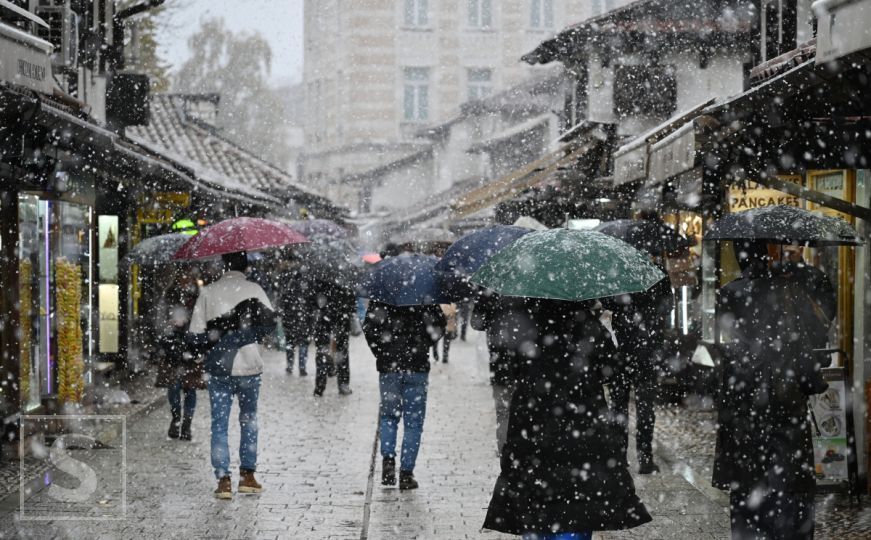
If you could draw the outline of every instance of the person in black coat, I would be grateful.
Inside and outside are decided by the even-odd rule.
[[[282,275],[282,289],[280,301],[282,324],[285,336],[287,361],[286,372],[293,372],[294,356],[297,350],[300,376],[307,376],[307,369],[308,347],[314,336],[315,310],[315,297],[311,281],[305,275],[296,268]]]
[[[588,534],[592,531],[633,528],[652,520],[637,495],[620,442],[620,427],[615,423],[605,398],[603,385],[610,379],[615,349],[610,337],[589,304],[530,299],[527,306],[537,331],[534,340],[521,347],[527,359],[511,402],[508,432],[501,459],[501,472],[494,489],[484,524],[485,528],[518,535],[535,534],[547,539],[549,534]]]
[[[808,292],[803,282],[770,268],[765,243],[751,242],[740,248],[741,276],[721,289],[718,300],[718,324],[724,344],[724,361],[719,399],[718,428],[713,476],[713,486],[730,491],[732,538],[774,538],[813,539],[815,484],[810,420],[808,416],[808,397],[827,389],[819,368],[829,360],[812,351],[826,346],[830,318]]]
[[[520,350],[522,345],[533,341],[536,331],[524,299],[500,296],[490,291],[486,291],[477,296],[471,320],[473,329],[486,332],[489,357],[490,383],[492,388],[495,405],[497,428],[497,452],[501,456],[507,435],[510,401],[526,360]]]
[[[630,388],[635,388],[636,420],[636,448],[640,474],[649,474],[660,471],[654,461],[652,452],[655,420],[655,406],[658,398],[659,370],[663,360],[663,351],[668,318],[674,306],[673,294],[669,278],[664,278],[649,290],[629,295],[622,295],[608,301],[607,306],[613,310],[612,323],[619,345],[620,361],[618,371],[611,385],[612,407],[623,427],[623,447],[628,451],[628,417]]]
[[[315,320],[316,376],[314,395],[321,396],[325,390],[328,376],[328,371],[334,364],[337,377],[338,390],[341,395],[351,395],[350,382],[349,343],[352,320],[356,312],[356,297],[353,290],[344,284],[319,279],[315,281],[315,294],[314,298]],[[331,360],[330,343],[335,342],[335,352]]]
[[[380,447],[382,458],[382,485],[392,485],[396,484],[395,463],[398,423],[402,417],[404,430],[400,460],[399,489],[404,490],[417,488],[418,484],[413,474],[422,434],[427,404],[428,376],[430,369],[429,350],[442,336],[445,330],[446,320],[439,305],[397,307],[372,300],[363,327],[365,337],[376,359],[376,367],[379,373],[380,405]]]

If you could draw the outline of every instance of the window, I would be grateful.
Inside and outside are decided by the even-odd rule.
[[[491,0],[468,0],[468,21],[470,26],[476,28],[489,28],[492,24],[492,4]]]
[[[473,68],[468,70],[467,74],[468,88],[468,97],[469,101],[482,99],[490,95],[492,88],[492,70],[485,68]]]
[[[428,13],[428,0],[404,0],[404,25],[407,27],[423,27],[427,26],[429,22]]]
[[[554,24],[554,11],[553,0],[531,0],[530,3],[531,8],[530,19],[530,28],[553,28]]]
[[[596,16],[604,14],[612,10],[613,6],[613,0],[593,0],[592,5],[592,15]]]
[[[420,67],[408,67],[403,69],[404,87],[403,116],[405,121],[426,121],[429,116],[428,81],[429,81],[429,69]]]

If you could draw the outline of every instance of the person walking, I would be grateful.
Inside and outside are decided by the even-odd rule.
[[[382,460],[382,485],[396,485],[396,449],[399,420],[403,421],[404,432],[400,459],[399,490],[417,489],[418,483],[414,476],[415,465],[420,446],[427,406],[428,376],[430,369],[429,350],[443,335],[446,323],[444,315],[439,305],[395,306],[371,300],[363,327],[365,338],[376,359],[376,367],[379,373],[380,406],[379,411],[379,431]]]
[[[204,287],[197,298],[191,318],[189,331],[201,343],[205,341],[211,345],[205,358],[205,369],[209,376],[208,386],[211,406],[211,460],[218,486],[214,493],[218,499],[232,499],[228,434],[228,424],[234,396],[238,398],[241,434],[240,445],[240,478],[238,488],[239,493],[260,493],[263,487],[255,479],[258,439],[257,408],[263,368],[263,361],[260,353],[259,342],[275,330],[275,322],[271,304],[266,294],[260,286],[247,280],[244,273],[247,263],[245,253],[229,253],[221,256],[225,271],[220,279]],[[240,306],[252,306],[259,315],[243,317]],[[231,328],[215,342],[214,337]],[[242,318],[255,320],[241,325]]]
[[[675,306],[670,280],[666,277],[647,291],[610,299],[606,304],[612,311],[612,326],[618,340],[620,360],[618,372],[609,386],[612,400],[612,408],[623,428],[622,435],[624,452],[628,450],[628,434],[630,390],[634,387],[636,411],[636,448],[640,474],[650,474],[660,471],[653,458],[653,441],[655,422],[655,407],[658,398],[659,370],[663,361],[668,317]]]
[[[203,375],[202,364],[197,362],[193,350],[188,345],[185,339],[189,324],[192,310],[197,299],[198,289],[195,275],[190,271],[177,271],[171,284],[164,293],[155,310],[157,317],[155,324],[158,331],[158,342],[162,350],[155,385],[159,388],[167,388],[167,396],[171,414],[171,422],[168,431],[168,438],[190,441],[192,437],[191,426],[196,406],[197,398],[196,391],[207,388]]]
[[[356,297],[353,290],[344,284],[340,284],[323,280],[315,280],[315,323],[316,375],[314,395],[319,398],[325,391],[330,369],[334,365],[339,395],[351,395],[350,380],[349,344],[352,319],[356,312]],[[331,353],[331,344],[335,344],[335,352]]]
[[[603,385],[609,381],[615,348],[591,303],[527,299],[527,308],[534,326],[534,339],[523,346],[524,361],[511,402],[507,436],[501,459],[501,472],[494,488],[483,527],[531,540],[590,539],[593,531],[632,528],[651,521],[651,517],[637,496],[620,441],[620,428],[614,421],[605,398]]]
[[[490,381],[496,410],[496,427],[497,453],[501,457],[507,434],[510,402],[525,360],[520,350],[523,344],[534,342],[536,333],[524,300],[510,297],[502,297],[494,293],[487,291],[481,294],[476,301],[470,322],[473,329],[486,332],[489,358]]]
[[[286,371],[292,374],[295,357],[298,356],[299,376],[307,376],[307,363],[309,343],[313,340],[315,328],[315,300],[312,284],[298,268],[293,268],[285,273],[282,280],[283,288],[280,299],[282,318],[282,324],[285,336],[285,349],[287,361]]]
[[[731,538],[812,539],[814,531],[815,495],[814,458],[808,404],[809,396],[825,391],[827,387],[819,368],[829,360],[813,353],[813,349],[825,348],[831,319],[806,286],[806,281],[772,269],[766,243],[752,240],[741,246],[739,253],[740,277],[721,288],[718,300],[718,324],[724,344],[724,362],[719,396],[718,425],[712,483],[715,487],[730,491]]]

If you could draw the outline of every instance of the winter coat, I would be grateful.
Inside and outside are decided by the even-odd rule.
[[[352,289],[343,285],[317,280],[314,286],[314,298],[315,332],[319,335],[337,335],[350,333],[351,320],[356,314],[356,297]]]
[[[231,312],[244,300],[255,299],[268,309],[272,310],[272,305],[266,294],[260,286],[248,280],[243,273],[236,271],[227,271],[219,279],[201,289],[193,310],[189,331],[193,336],[192,341],[201,340],[208,330],[208,322]],[[232,371],[229,375],[238,376],[246,376],[259,375],[263,370],[263,361],[258,343],[253,341],[239,346],[232,360]]]
[[[808,396],[824,391],[828,385],[822,379],[820,368],[829,362],[827,357],[813,353],[812,349],[825,347],[830,321],[809,295],[801,282],[784,275],[773,275],[764,270],[750,268],[738,279],[728,284],[720,291],[718,323],[725,342],[723,369],[719,396],[718,427],[712,485],[721,489],[733,489],[746,492],[756,487],[794,493],[809,493],[815,490],[811,428],[807,405]]]
[[[618,372],[627,384],[634,382],[640,377],[647,378],[657,376],[657,370],[662,359],[665,343],[668,318],[674,307],[674,299],[669,279],[663,279],[647,291],[628,295],[621,295],[606,302],[608,309],[612,310],[612,326],[619,344],[620,361],[618,365]]]
[[[537,334],[524,300],[499,296],[493,293],[484,293],[477,298],[470,323],[474,329],[486,332],[490,361],[490,382],[495,385],[510,386],[515,384],[526,359],[520,352],[524,345],[533,343]]]
[[[214,376],[226,376],[235,375],[234,368],[238,352],[248,347],[257,346],[268,335],[274,331],[277,319],[275,313],[256,298],[249,298],[240,302],[230,311],[208,321],[206,333],[190,336],[189,341],[202,347],[205,355],[203,364],[206,372]]]
[[[280,299],[280,304],[283,328],[287,341],[292,344],[308,343],[312,341],[315,329],[316,299],[311,281],[307,280],[301,272],[294,272],[283,276],[283,288]]]
[[[631,528],[648,522],[652,519],[638,497],[621,447],[619,427],[610,414],[603,390],[614,349],[613,342],[594,314],[573,303],[531,300],[529,308],[537,329],[536,342],[523,350],[529,358],[511,401],[507,438],[501,457],[501,473],[496,483],[484,524],[486,528],[517,535],[527,532],[574,532]]]
[[[439,305],[423,306],[406,306],[398,307],[371,300],[363,326],[366,340],[376,359],[377,370],[381,373],[399,373],[406,372],[425,373],[430,371],[429,351],[444,333],[446,322],[442,311]]]
[[[156,308],[155,324],[158,345],[160,350],[155,387],[170,387],[181,381],[183,389],[206,389],[207,385],[203,378],[202,364],[196,362],[196,351],[186,343],[185,336],[189,323],[190,317],[198,292],[196,285],[184,286],[176,284],[167,289]]]

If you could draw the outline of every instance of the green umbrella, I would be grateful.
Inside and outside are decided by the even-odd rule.
[[[527,234],[496,254],[472,276],[472,282],[506,296],[540,298],[570,301],[579,301],[645,291],[664,278],[664,273],[655,266],[649,255],[616,238],[595,231],[585,230],[552,229]]]

